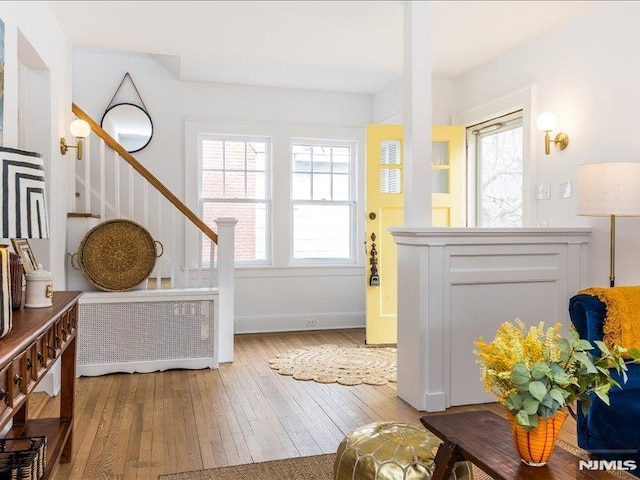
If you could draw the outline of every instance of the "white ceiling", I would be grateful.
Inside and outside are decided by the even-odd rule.
[[[403,53],[403,1],[250,1],[50,1],[53,11],[74,46],[156,54],[181,80],[363,93],[375,93],[402,75]],[[533,38],[594,6],[596,1],[432,1],[432,64],[435,75],[450,77],[472,69],[524,41]]]

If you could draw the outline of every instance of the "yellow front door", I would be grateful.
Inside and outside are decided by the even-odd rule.
[[[388,228],[403,225],[403,196],[402,173],[404,164],[402,139],[403,130],[401,125],[388,125],[376,124],[367,126],[366,177],[366,344],[392,344],[397,342],[397,255],[396,246]],[[463,128],[455,126],[432,126],[433,153],[432,158],[432,224],[437,227],[452,226],[465,226],[465,176],[463,148]]]

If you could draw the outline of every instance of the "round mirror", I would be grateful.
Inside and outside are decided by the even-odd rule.
[[[108,108],[101,121],[101,127],[130,153],[140,151],[148,145],[153,135],[153,125],[150,117],[147,112],[137,105],[126,103],[120,103]]]

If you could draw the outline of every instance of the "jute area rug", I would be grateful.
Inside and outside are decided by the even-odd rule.
[[[269,360],[270,367],[282,375],[292,376],[296,380],[307,381],[312,380],[319,383],[337,383],[349,386],[364,384],[375,385],[384,385],[390,382],[396,382],[396,348],[388,347],[341,346],[330,344],[290,350]]]
[[[333,480],[333,467],[335,459],[335,454],[328,454],[315,456],[295,458],[234,466],[159,476],[159,480]],[[586,452],[562,441],[558,441],[557,446],[566,450],[579,457],[586,458]],[[474,480],[492,480],[492,478],[473,465]],[[612,471],[611,474],[617,477],[632,480],[637,478],[628,473],[621,471]]]

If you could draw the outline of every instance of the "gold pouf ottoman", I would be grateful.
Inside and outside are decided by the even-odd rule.
[[[397,422],[376,422],[356,429],[349,433],[339,445],[334,466],[334,480],[423,480],[430,479],[435,468],[434,460],[441,441],[420,424]],[[458,462],[451,474],[450,480],[470,480],[474,477],[469,462]]]

